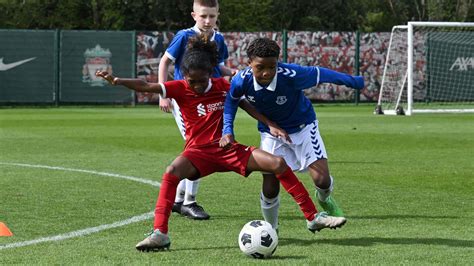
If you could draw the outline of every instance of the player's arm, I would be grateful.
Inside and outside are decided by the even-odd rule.
[[[237,69],[233,69],[225,65],[227,60],[229,56],[227,45],[226,45],[223,37],[221,38],[216,40],[216,41],[220,47],[219,50],[219,64],[218,66],[222,76],[224,77],[226,76],[233,77],[238,71]]]
[[[275,137],[284,139],[290,143],[291,143],[291,140],[289,136],[285,130],[281,128],[275,123],[259,112],[258,111],[253,105],[244,98],[242,99],[241,99],[239,103],[239,107],[246,111],[250,116],[268,126],[270,130],[270,134]]]
[[[165,83],[168,79],[168,72],[169,68],[173,61],[177,58],[179,54],[184,53],[185,48],[187,41],[186,35],[183,31],[179,31],[172,40],[170,44],[163,55],[160,61],[158,72],[158,79],[159,83]],[[159,105],[161,110],[165,112],[170,113],[172,109],[171,99],[166,99],[160,96]]]
[[[234,133],[233,129],[235,117],[239,103],[239,97],[232,96],[232,90],[228,92],[226,98],[224,105],[223,126],[223,130],[221,139],[219,142],[220,147],[227,147],[234,142]]]
[[[140,79],[132,79],[122,78],[116,77],[112,75],[105,71],[97,71],[95,76],[101,77],[109,82],[110,84],[115,85],[121,85],[138,92],[149,92],[163,94],[163,90],[160,84],[158,83],[149,83]]]
[[[222,76],[228,76],[233,77],[237,72],[237,70],[235,69],[230,68],[224,65],[225,64],[221,64],[220,63],[219,68],[221,72]]]
[[[159,83],[163,83],[167,81],[168,79],[168,73],[169,67],[173,61],[165,54],[164,54],[161,59],[159,64],[158,75],[158,81]]]
[[[318,67],[319,73],[319,83],[332,83],[338,85],[343,85],[356,89],[363,89],[364,87],[364,80],[362,76],[354,76],[329,69],[321,67]]]
[[[159,84],[167,81],[168,77],[168,71],[169,67],[172,62],[172,61],[165,53],[162,57],[159,64],[158,77]],[[160,93],[159,105],[161,110],[165,112],[171,112],[172,107],[171,106],[171,102],[170,100],[166,98],[162,98],[162,96]]]

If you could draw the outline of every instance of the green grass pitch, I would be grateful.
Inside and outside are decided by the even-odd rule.
[[[162,113],[157,107],[119,108],[0,108],[0,218],[15,234],[11,237],[0,237],[0,264],[118,264],[231,265],[240,264],[345,265],[413,264],[473,265],[474,257],[474,119],[473,114],[417,115],[410,117],[376,116],[372,114],[373,106],[324,106],[316,106],[321,132],[328,150],[330,170],[336,181],[334,196],[347,215],[348,222],[342,229],[322,231],[313,235],[306,228],[304,219],[297,206],[282,188],[279,247],[273,257],[264,261],[258,261],[243,255],[238,248],[237,237],[242,226],[251,219],[262,219],[258,200],[262,177],[257,172],[246,179],[234,173],[219,173],[203,178],[197,199],[211,215],[210,221],[194,221],[172,214],[170,222],[171,251],[141,254],[133,248],[152,227],[152,218],[131,222],[130,218],[148,213],[153,210],[158,192],[158,187],[132,180],[86,172],[91,171],[115,174],[159,182],[164,168],[182,151],[183,143],[171,115]],[[259,137],[253,120],[240,111],[236,121],[237,141],[258,146]],[[315,197],[310,178],[305,174],[298,174],[310,192]],[[27,167],[10,163],[59,167],[55,169]],[[91,232],[91,228],[116,224],[113,228]],[[67,235],[72,232],[79,233],[61,241],[53,237]],[[49,240],[34,244],[39,238]],[[17,243],[28,243],[19,248]],[[82,172],[67,169],[88,170]],[[79,234],[85,230],[90,234]]]

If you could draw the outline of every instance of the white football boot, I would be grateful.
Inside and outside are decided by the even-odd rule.
[[[157,251],[167,249],[169,249],[171,244],[169,236],[166,234],[161,233],[160,230],[156,229],[147,236],[144,240],[140,242],[136,245],[136,249],[140,251]]]
[[[307,221],[307,229],[314,233],[321,230],[325,228],[329,228],[334,229],[341,227],[346,223],[346,218],[342,217],[338,217],[330,216],[325,212],[321,212],[317,213],[312,221]]]

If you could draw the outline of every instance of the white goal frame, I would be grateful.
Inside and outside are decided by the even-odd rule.
[[[407,29],[407,68],[402,87],[398,96],[396,106],[394,110],[383,110],[383,114],[393,115],[400,114],[411,115],[415,113],[459,113],[474,112],[474,105],[472,109],[417,109],[413,108],[413,90],[414,50],[414,42],[413,44],[414,27],[420,26],[427,27],[474,27],[474,22],[421,22],[418,21],[414,22],[408,22],[408,25],[393,26],[392,30],[383,74],[377,108],[381,108],[382,100],[382,90],[384,89],[385,75],[387,70],[387,66],[389,62],[389,58],[392,42],[393,32],[398,29]],[[400,102],[405,82],[407,83],[407,110],[402,110],[401,113],[397,110]]]

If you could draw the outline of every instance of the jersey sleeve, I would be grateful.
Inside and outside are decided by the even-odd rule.
[[[292,68],[286,69],[288,68],[283,67],[282,70],[283,75],[287,74],[289,77],[294,76],[294,87],[298,90],[303,90],[315,86],[319,83],[319,72],[317,67],[311,66],[306,66],[292,65]]]
[[[235,117],[239,103],[240,99],[243,95],[243,87],[242,89],[243,80],[239,77],[240,73],[238,73],[232,81],[229,92],[227,94],[226,99],[224,104],[223,127],[223,135],[230,134],[234,135],[233,129]]]
[[[219,38],[220,47],[219,50],[219,64],[224,64],[225,62],[228,58],[229,57],[227,45],[226,46],[225,41],[223,37],[221,38]]]
[[[321,67],[318,67],[319,71],[319,83],[332,83],[338,85],[343,85],[356,89],[360,89],[364,88],[364,80],[362,76],[353,76],[348,74],[342,73],[336,71]]]
[[[171,98],[175,99],[180,105],[181,96],[184,95],[185,86],[181,80],[174,80],[172,81],[168,81],[160,84],[162,88],[163,92],[163,98]]]
[[[187,41],[187,37],[185,31],[181,30],[175,36],[166,50],[166,55],[171,59],[174,61],[181,56],[184,52],[186,47]]]

